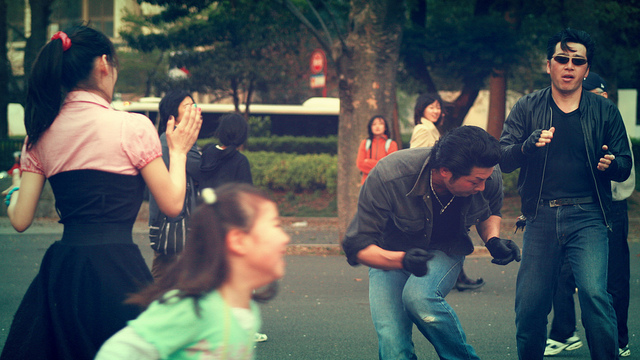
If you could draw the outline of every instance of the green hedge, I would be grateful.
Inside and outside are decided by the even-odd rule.
[[[302,155],[307,154],[324,154],[337,155],[337,136],[321,137],[306,137],[284,136],[272,136],[270,137],[249,137],[245,145],[245,150],[255,152],[262,151],[266,152],[285,153],[298,154]],[[207,144],[212,143],[218,143],[217,138],[198,139],[198,145],[202,147]]]
[[[282,153],[309,154],[329,154],[333,155],[337,154],[337,136],[321,137],[305,137],[283,136],[274,136],[270,137],[257,137],[249,138],[246,144],[246,149],[250,151],[264,151]]]
[[[312,154],[302,155],[259,151],[259,152],[244,151],[250,163],[254,184],[263,188],[274,190],[294,191],[309,190],[313,191],[326,189],[335,194],[337,183],[337,156],[325,154]],[[517,178],[520,170],[507,174],[503,174],[503,184],[505,196],[517,196]]]
[[[308,154],[326,154],[337,155],[337,135],[324,137],[276,136],[249,137],[245,145],[245,149],[249,151],[261,151],[281,153]],[[209,138],[197,140],[200,148],[209,143],[217,143],[217,139],[213,137]],[[411,134],[402,134],[403,148],[409,148]]]
[[[304,190],[321,190],[326,189],[334,194],[337,186],[337,156],[327,154],[309,154],[303,155],[257,151],[259,152],[244,151],[251,165],[252,177],[256,186],[273,190],[299,191]]]

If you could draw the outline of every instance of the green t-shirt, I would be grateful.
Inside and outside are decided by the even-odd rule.
[[[199,317],[195,311],[194,301],[190,298],[186,299],[172,298],[162,304],[155,300],[137,319],[129,321],[128,325],[139,335],[157,349],[162,359],[235,359],[249,360],[254,359],[254,335],[260,327],[260,321],[259,310],[256,304],[252,302],[250,312],[255,320],[250,328],[243,327],[233,313],[232,308],[227,305],[217,290],[202,298],[198,303],[200,308]],[[174,290],[167,293],[165,297],[173,295],[178,290]]]

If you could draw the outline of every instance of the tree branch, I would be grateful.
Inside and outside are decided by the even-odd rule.
[[[306,26],[317,39],[321,45],[327,53],[332,53],[331,48],[331,43],[327,41],[327,40],[318,29],[315,28],[310,22],[299,10],[290,0],[283,0],[284,4],[287,8],[302,24]]]
[[[325,23],[315,8],[311,3],[310,0],[306,0],[307,4],[319,22],[330,44],[333,44],[333,40],[329,31]]]
[[[13,25],[9,24],[8,25],[9,29],[10,28],[18,34],[22,39],[26,41],[27,39],[27,38],[22,30],[17,27]]]
[[[325,3],[327,2],[323,0],[322,2],[328,13],[332,24],[335,29],[337,35],[339,39],[343,49],[347,49],[346,40],[343,36],[339,28],[334,14],[330,7]]]

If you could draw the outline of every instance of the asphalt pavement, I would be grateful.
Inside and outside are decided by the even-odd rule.
[[[268,335],[268,341],[256,344],[258,360],[303,359],[377,359],[377,340],[369,312],[367,267],[351,267],[338,252],[336,219],[313,219],[285,219],[285,229],[292,237],[290,254],[287,258],[287,273],[281,281],[279,295],[269,303],[261,305],[263,321],[263,332]],[[501,266],[491,264],[486,252],[480,246],[477,251],[466,260],[465,269],[469,277],[483,277],[487,284],[479,290],[460,292],[453,290],[446,298],[460,318],[470,344],[474,347],[480,358],[493,360],[516,359],[514,300],[518,263]],[[61,236],[62,226],[47,220],[39,219],[25,233],[17,234],[4,218],[0,218],[0,290],[0,347],[4,345],[12,317],[27,287],[37,272],[46,248]],[[640,358],[640,260],[640,238],[630,238],[631,256],[631,301],[629,323],[632,358]],[[414,340],[418,359],[438,359],[437,355],[428,341],[414,327]],[[153,254],[148,245],[145,223],[141,222],[134,229],[134,240],[138,245],[149,264]],[[581,348],[555,357],[575,359],[589,359],[589,352],[586,344]],[[502,236],[510,237],[521,246],[521,232],[513,236],[513,227],[506,221]],[[584,337],[584,330],[579,323],[579,336]]]

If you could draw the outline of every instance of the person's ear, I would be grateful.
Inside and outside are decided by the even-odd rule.
[[[442,177],[447,180],[452,177],[452,173],[449,169],[445,167],[441,167],[438,171],[441,177]]]
[[[549,74],[550,74],[550,60],[547,60],[546,69],[546,73]]]
[[[100,72],[106,76],[110,76],[114,74],[116,70],[117,70],[115,66],[109,59],[109,57],[105,54],[102,55],[102,56],[98,58]]]
[[[225,239],[229,253],[242,256],[248,253],[251,249],[250,236],[245,232],[237,228],[233,228],[228,231]]]

